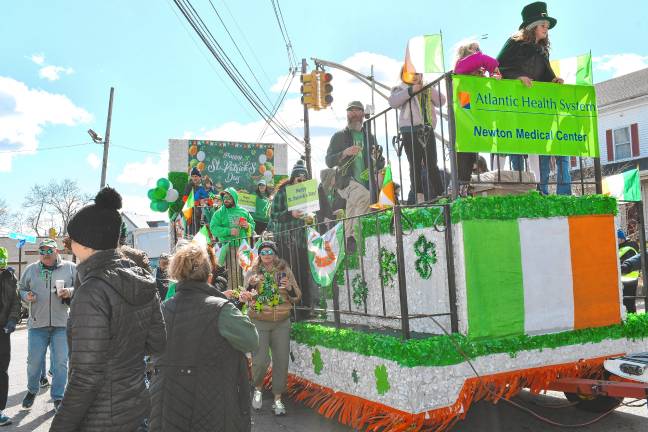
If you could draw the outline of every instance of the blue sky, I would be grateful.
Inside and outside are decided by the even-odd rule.
[[[45,182],[51,177],[76,179],[87,192],[94,193],[99,187],[101,147],[90,143],[86,131],[89,127],[104,135],[109,87],[116,88],[108,179],[108,183],[124,194],[127,209],[141,213],[148,207],[147,183],[166,172],[166,150],[168,138],[208,137],[214,139],[254,140],[263,125],[179,16],[172,1],[135,1],[117,0],[98,2],[63,0],[51,2],[21,0],[0,3],[0,59],[0,195],[17,211],[27,189],[36,182]],[[340,62],[368,73],[370,65],[375,64],[377,79],[394,84],[408,37],[443,31],[447,67],[451,67],[453,44],[467,37],[489,34],[481,43],[483,52],[494,56],[521,21],[520,12],[526,1],[472,1],[450,2],[409,0],[409,11],[396,1],[354,1],[298,2],[282,0],[281,7],[297,59],[315,57]],[[568,57],[591,50],[595,60],[595,82],[648,66],[648,47],[645,43],[645,24],[648,20],[648,9],[642,1],[619,1],[614,8],[607,1],[549,1],[549,13],[558,19],[558,26],[550,32],[553,59]],[[272,100],[288,70],[286,51],[269,0],[212,0]],[[366,88],[339,72],[334,72],[334,108],[314,114],[314,165],[319,166],[330,135],[344,124],[344,105],[350,100],[369,97]],[[245,69],[207,0],[192,0],[212,31],[241,70]],[[298,85],[295,81],[279,115],[298,135],[302,135]],[[49,151],[47,147],[84,145]],[[277,141],[277,137],[267,136],[262,141]]]

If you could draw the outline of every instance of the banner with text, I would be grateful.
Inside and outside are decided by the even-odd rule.
[[[256,204],[257,196],[255,195],[242,192],[238,192],[238,205],[253,214],[256,210]]]
[[[512,154],[535,154],[592,157],[599,157],[596,96],[594,86],[563,85],[550,83],[534,82],[532,88],[527,88],[518,80],[500,80],[471,76],[453,75],[454,110],[456,129],[456,149],[461,152],[482,152]]]
[[[297,210],[305,213],[319,211],[318,185],[316,180],[312,179],[304,182],[294,184],[286,187],[286,193],[288,210],[293,211]]]
[[[259,180],[264,179],[269,184],[273,184],[275,171],[274,162],[274,144],[263,144],[232,142],[199,140],[189,140],[188,144],[189,162],[189,170],[193,167],[197,167],[204,176],[208,175],[218,191],[228,187],[233,187],[238,190],[244,189],[250,193],[254,193]]]

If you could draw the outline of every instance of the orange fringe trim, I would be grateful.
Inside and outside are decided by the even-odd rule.
[[[603,374],[603,361],[609,357],[604,357],[563,364],[515,371],[466,379],[457,399],[453,405],[417,414],[413,414],[395,409],[385,405],[324,387],[292,374],[288,376],[287,395],[311,408],[317,409],[317,412],[327,418],[337,417],[338,421],[355,429],[360,429],[372,432],[382,431],[405,432],[434,431],[439,432],[446,431],[456,423],[465,418],[471,405],[480,400],[487,400],[495,403],[502,398],[509,399],[525,388],[536,394],[547,389],[552,382],[560,378],[570,377],[593,378],[601,378]],[[269,371],[263,384],[269,389],[271,382],[271,374]]]

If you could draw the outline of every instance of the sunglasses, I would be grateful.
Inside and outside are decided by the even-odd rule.
[[[54,249],[39,249],[39,254],[44,256],[45,255],[51,255],[55,252]]]
[[[273,255],[274,253],[275,252],[271,249],[264,249],[259,252],[259,255],[264,256]]]

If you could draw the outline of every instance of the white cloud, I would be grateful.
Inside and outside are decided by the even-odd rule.
[[[634,72],[648,67],[648,56],[642,56],[638,54],[630,53],[622,53],[624,54],[605,55],[598,57],[594,57],[593,60],[595,69],[599,71],[612,72],[612,78],[614,78]]]
[[[122,212],[131,213],[142,216],[148,221],[153,220],[162,220],[167,219],[167,215],[159,212],[154,212],[149,208],[150,201],[145,194],[141,196],[137,195],[122,194]]]
[[[55,81],[60,79],[62,74],[69,75],[75,72],[73,69],[69,67],[56,66],[52,65],[47,66],[43,67],[39,70],[39,76],[50,81]]]
[[[93,170],[97,170],[101,165],[101,161],[98,156],[94,153],[89,153],[87,156],[86,160],[90,166]]]
[[[159,178],[168,176],[168,151],[164,150],[158,157],[147,156],[143,162],[131,162],[126,164],[117,179],[117,181],[122,183],[153,187]]]
[[[33,54],[31,57],[31,61],[36,64],[39,65],[43,65],[45,61],[45,57],[44,54],[40,53],[38,54]]]
[[[0,77],[0,171],[11,172],[11,159],[18,154],[29,154],[35,152],[38,147],[38,136],[46,125],[59,125],[74,126],[78,124],[91,122],[92,115],[82,108],[75,105],[67,96],[30,88],[24,83],[8,77]],[[21,153],[6,153],[8,151]]]

